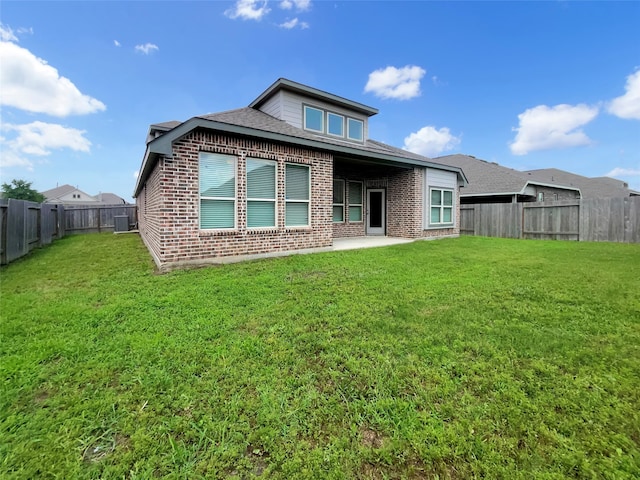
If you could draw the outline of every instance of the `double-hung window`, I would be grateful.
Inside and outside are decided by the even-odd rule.
[[[360,182],[348,182],[348,195],[349,205],[348,209],[349,217],[349,222],[361,222],[363,219],[362,213],[363,207],[363,184]]]
[[[199,184],[200,206],[200,229],[231,229],[236,227],[236,158],[231,156],[204,152],[199,153]]]
[[[438,225],[453,224],[453,190],[436,188],[430,188],[430,225]]]
[[[247,228],[253,228],[276,227],[276,162],[274,161],[247,158],[246,164],[247,178]]]
[[[339,223],[344,222],[344,217],[345,181],[337,179],[333,181],[333,223]]]
[[[292,164],[285,164],[285,226],[309,226],[310,194],[310,167],[306,165]]]

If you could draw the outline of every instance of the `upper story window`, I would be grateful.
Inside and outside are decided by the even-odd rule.
[[[303,105],[303,128],[307,130],[331,136],[343,138],[360,142],[364,142],[364,121],[333,112],[314,107],[307,105]]]
[[[319,132],[324,134],[324,111],[313,107],[308,106],[304,106],[304,125],[305,129]]]
[[[348,138],[352,140],[363,141],[363,134],[364,126],[362,121],[352,118],[348,118]]]
[[[330,112],[327,112],[327,132],[329,135],[333,135],[341,137],[344,137],[344,116]]]

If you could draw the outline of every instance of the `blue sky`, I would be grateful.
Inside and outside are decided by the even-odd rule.
[[[0,52],[0,175],[3,183],[18,177],[32,182],[35,189],[44,190],[68,183],[90,194],[110,191],[130,200],[145,148],[145,139],[149,124],[246,106],[280,76],[378,108],[380,113],[370,119],[370,138],[430,156],[464,153],[517,169],[557,168],[588,176],[615,176],[640,191],[640,2],[468,2],[260,1],[242,0],[238,2],[53,2],[3,1]]]

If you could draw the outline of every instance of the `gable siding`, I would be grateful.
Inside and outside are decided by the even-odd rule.
[[[263,112],[272,116],[276,118],[281,119],[282,111],[282,92],[279,92],[262,105],[263,106],[259,109]]]

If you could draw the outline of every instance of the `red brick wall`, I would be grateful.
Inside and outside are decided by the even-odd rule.
[[[195,263],[218,257],[260,254],[310,248],[326,247],[332,245],[332,156],[326,153],[310,151],[305,149],[202,131],[194,131],[173,144],[173,156],[159,160],[137,200],[141,213],[139,226],[142,237],[158,264]],[[238,165],[237,180],[238,184],[237,197],[238,221],[237,228],[232,231],[208,231],[199,229],[199,151],[212,152],[236,156]],[[278,163],[277,224],[275,228],[249,230],[246,226],[246,157],[274,160]],[[299,163],[311,166],[311,206],[310,227],[284,227],[285,214],[284,169],[285,163]]]

